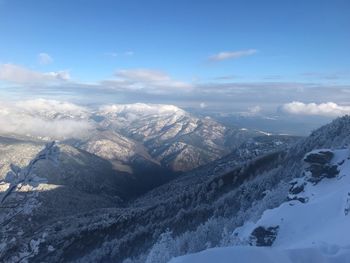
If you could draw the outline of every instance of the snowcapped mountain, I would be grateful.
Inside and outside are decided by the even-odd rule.
[[[237,129],[229,128],[208,117],[197,117],[173,105],[144,104],[140,103],[102,106],[97,110],[87,107],[80,106],[72,103],[49,100],[40,99],[18,102],[13,105],[0,105],[0,123],[5,123],[0,130],[2,136],[43,141],[59,140],[65,143],[88,151],[101,157],[112,161],[116,168],[132,174],[134,159],[143,160],[148,165],[157,165],[161,168],[171,171],[188,171],[222,157],[229,153],[250,138],[262,135],[260,132],[243,129]]]
[[[100,124],[103,128],[115,131],[126,137],[142,142],[153,158],[164,166],[176,171],[187,171],[219,158],[229,153],[232,149],[236,147],[243,141],[258,134],[252,131],[236,129],[230,129],[208,117],[200,119],[188,113],[177,107],[170,105],[132,104],[130,105],[113,105],[102,107],[97,115],[101,121]]]
[[[178,171],[189,171],[218,159],[230,153],[246,141],[256,136],[261,136],[261,133],[244,129],[236,129],[228,128],[210,118],[198,118],[175,106],[167,105],[143,104],[139,103],[133,104],[103,106],[96,110],[66,102],[38,99],[38,100],[18,102],[14,105],[0,105],[0,122],[3,117],[7,122],[5,128],[0,128],[0,133],[15,140],[18,139],[22,142],[4,147],[2,157],[5,164],[1,166],[4,175],[8,170],[9,164],[13,161],[23,167],[24,163],[17,163],[23,156],[28,156],[23,160],[28,161],[44,142],[56,139],[62,143],[88,152],[107,160],[118,175],[123,178],[120,188],[127,189],[128,196],[140,194],[161,184],[172,179]],[[37,147],[30,153],[29,146],[22,145],[25,141],[32,145],[36,142]],[[273,138],[266,135],[265,138]],[[10,154],[13,158],[7,158]],[[15,157],[20,154],[21,158]]]

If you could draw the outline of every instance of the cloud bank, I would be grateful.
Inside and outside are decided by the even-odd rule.
[[[22,84],[46,84],[54,82],[62,81],[66,81],[70,79],[70,76],[68,71],[47,72],[47,73],[38,72],[18,65],[12,64],[0,64],[0,81],[4,81],[13,83]]]
[[[0,102],[0,134],[5,135],[9,135],[32,136],[36,137],[60,140],[70,138],[82,138],[86,136],[94,129],[94,125],[89,119],[88,110],[85,108],[71,103],[52,100],[37,99],[35,100],[31,100],[15,102]]]
[[[180,107],[188,107],[227,112],[247,112],[247,108],[259,105],[264,112],[275,112],[281,105],[286,104],[284,112],[293,112],[295,105],[288,108],[288,104],[292,101],[297,102],[302,98],[306,101],[316,101],[320,102],[329,101],[340,104],[331,108],[330,114],[324,111],[317,115],[338,116],[338,112],[344,112],[343,106],[339,106],[350,95],[350,86],[343,84],[321,84],[306,82],[265,81],[259,82],[230,81],[225,82],[217,81],[210,82],[192,81],[188,82],[174,78],[165,72],[146,68],[122,69],[116,71],[112,78],[89,83],[79,82],[71,79],[68,71],[40,72],[12,64],[0,64],[0,100],[6,100],[10,97],[16,99],[20,96],[28,98],[36,98],[41,97],[66,101],[73,101],[85,104],[97,104],[134,103],[138,102],[158,104],[160,103],[176,105]],[[259,108],[252,108],[247,114],[260,114]],[[10,83],[15,85],[6,85]],[[330,108],[329,104],[326,108]]]
[[[341,106],[333,102],[322,103],[318,104],[314,103],[310,103],[306,104],[301,102],[296,101],[289,103],[285,104],[282,106],[282,110],[287,113],[299,115],[315,115],[329,117],[336,117],[345,115],[350,114],[350,106]]]

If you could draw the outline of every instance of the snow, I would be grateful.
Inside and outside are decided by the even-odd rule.
[[[334,150],[324,149],[311,152],[332,151],[334,155],[330,163],[338,166],[339,174],[334,178],[325,178],[316,184],[307,181],[310,175],[307,171],[305,176],[294,181],[299,185],[304,184],[304,191],[294,196],[304,198],[308,200],[305,204],[297,200],[288,201],[273,209],[266,210],[257,222],[246,222],[243,226],[236,229],[232,235],[238,238],[242,244],[248,245],[209,249],[196,254],[187,255],[173,259],[170,263],[197,263],[216,262],[221,263],[232,262],[233,258],[237,262],[270,262],[289,262],[293,263],[300,262],[331,262],[342,263],[350,262],[350,236],[347,232],[350,228],[350,218],[348,214],[350,193],[350,170],[349,149]],[[278,233],[272,247],[263,247],[249,246],[249,239],[253,230],[258,226],[269,227],[279,226]]]
[[[262,131],[257,131],[260,133],[267,136],[271,136],[273,134],[271,133],[270,133]]]
[[[235,262],[244,263],[302,263],[302,262],[309,263],[345,263],[349,262],[350,250],[349,248],[342,249],[331,251],[321,248],[286,249],[278,249],[257,247],[237,246],[238,247],[217,248],[209,249],[199,253],[184,256],[172,259],[169,263],[231,263]]]

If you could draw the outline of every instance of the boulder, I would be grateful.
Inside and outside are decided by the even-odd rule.
[[[330,162],[334,155],[334,153],[330,151],[319,151],[321,152],[309,153],[304,159],[304,161],[308,163],[318,164],[322,165]]]
[[[260,227],[255,228],[251,234],[250,239],[250,245],[255,246],[271,246],[275,240],[277,236],[279,228],[279,226],[268,227],[266,228],[262,226],[258,226]]]

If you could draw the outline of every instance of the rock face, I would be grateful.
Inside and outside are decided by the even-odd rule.
[[[289,193],[295,195],[300,193],[304,191],[305,183],[301,184],[298,184],[298,182],[293,182],[292,181],[291,186],[289,190]]]
[[[329,151],[318,151],[320,152],[311,153],[306,156],[304,160],[305,162],[310,163],[314,163],[322,165],[323,164],[329,163],[333,157],[334,156],[333,152]]]
[[[255,228],[251,234],[250,241],[250,245],[257,246],[272,246],[272,245],[276,238],[278,233],[279,227],[279,226],[268,227],[266,228],[262,226],[258,226],[260,227]]]
[[[317,152],[313,152],[309,154],[304,158],[304,162],[308,163],[308,168],[305,170],[310,172],[312,177],[311,176],[310,181],[316,183],[323,179],[324,178],[332,178],[339,174],[338,167],[337,165],[331,164],[330,163],[334,155],[333,153],[334,152],[321,150]]]

